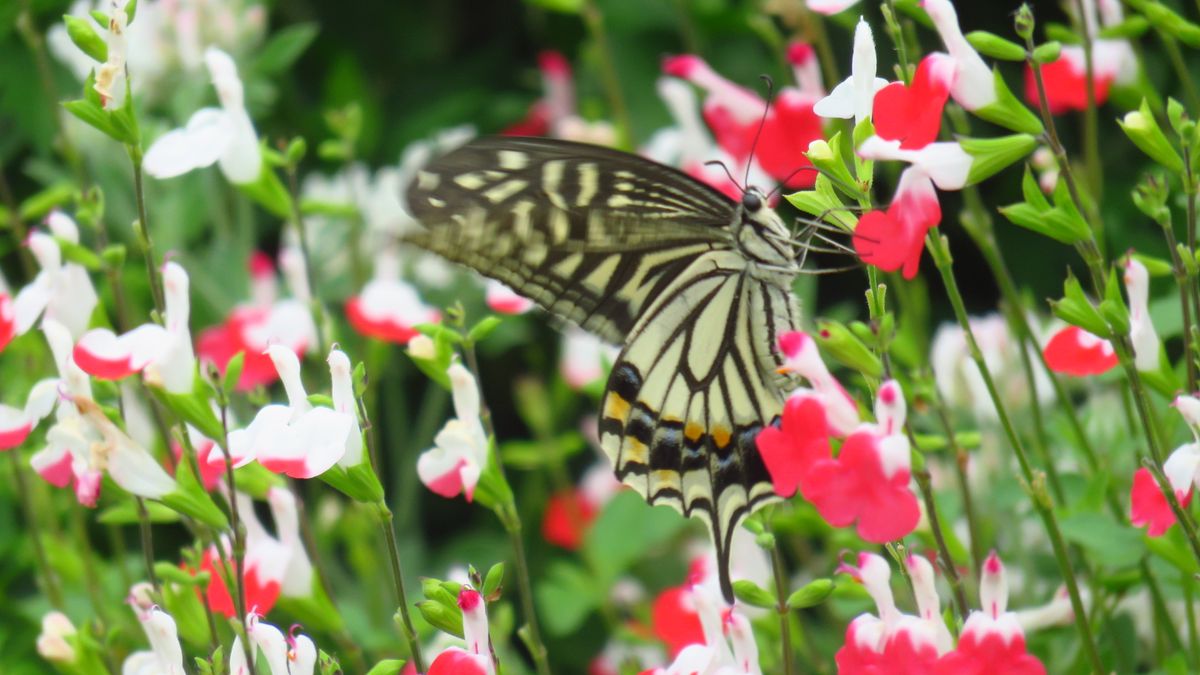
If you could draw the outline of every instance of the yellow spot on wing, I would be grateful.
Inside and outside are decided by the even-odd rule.
[[[731,434],[730,430],[720,426],[712,428],[711,435],[717,447],[723,450],[729,443],[731,438]]]
[[[630,410],[630,403],[619,395],[610,391],[605,398],[603,415],[608,418],[616,419],[623,424],[628,418]]]
[[[638,439],[627,435],[624,440],[625,448],[622,458],[625,463],[630,463],[648,464],[648,447]]]
[[[696,442],[704,433],[704,428],[701,424],[694,422],[688,422],[685,426],[684,435],[689,441]]]

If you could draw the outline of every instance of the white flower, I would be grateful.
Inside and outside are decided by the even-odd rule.
[[[836,86],[830,94],[816,103],[813,108],[813,112],[821,117],[836,118],[854,118],[856,124],[871,116],[875,93],[888,84],[887,79],[876,77],[877,65],[875,44],[870,26],[861,18],[855,29],[851,76]]]
[[[462,492],[470,502],[473,498],[475,488],[488,461],[489,443],[480,418],[481,406],[477,383],[469,371],[461,364],[455,363],[448,368],[456,417],[448,421],[435,438],[435,447],[423,452],[418,460],[417,469],[420,479],[430,490],[444,497],[453,497]]]
[[[1136,368],[1140,371],[1157,371],[1160,363],[1159,358],[1160,342],[1149,313],[1149,274],[1147,268],[1140,262],[1130,255],[1125,267],[1124,280],[1129,300],[1130,324],[1130,337],[1134,350]]]
[[[936,28],[948,52],[955,62],[955,75],[950,94],[956,102],[969,111],[974,111],[989,105],[997,100],[994,77],[991,70],[963,35],[954,6],[950,0],[925,0],[923,6]]]
[[[253,183],[260,175],[262,159],[254,126],[245,108],[243,87],[233,60],[228,54],[214,46],[205,51],[205,59],[221,103],[221,108],[204,108],[193,114],[185,127],[168,132],[156,140],[146,152],[142,165],[148,174],[161,179],[170,178],[219,162],[222,171],[230,182],[237,184]]]
[[[151,651],[138,651],[127,657],[122,667],[122,675],[185,675],[182,649],[179,641],[176,623],[172,617],[150,601],[144,585],[138,584],[131,589],[129,600],[136,614],[151,647]]]
[[[82,335],[98,302],[98,298],[86,269],[77,263],[64,262],[61,249],[55,237],[74,244],[80,242],[78,229],[73,219],[55,210],[47,218],[46,223],[54,236],[38,231],[29,234],[28,247],[41,269],[34,279],[19,292],[13,302],[14,326],[16,334],[21,335],[30,330],[41,316],[58,321],[67,328],[72,338]]]
[[[249,613],[245,620],[246,631],[252,645],[250,651],[257,667],[256,672],[266,675],[312,675],[316,666],[317,652],[314,642],[307,635],[299,635],[292,639],[292,646],[289,647],[289,640],[277,627],[263,622],[257,613]],[[229,667],[232,675],[247,675],[249,670],[240,636],[234,639],[229,659]],[[258,661],[259,651],[267,662],[265,670]]]
[[[107,49],[107,60],[96,72],[93,88],[100,95],[104,108],[118,108],[123,104],[126,86],[126,66],[127,40],[125,33],[128,15],[125,9],[126,0],[110,0],[106,9],[109,19],[106,41]]]
[[[908,162],[930,178],[940,190],[959,190],[966,185],[974,159],[956,142],[935,142],[915,150],[901,149],[901,141],[894,140],[890,141],[877,136],[872,136],[864,141],[857,150],[857,154],[864,159],[877,160],[892,160]]]

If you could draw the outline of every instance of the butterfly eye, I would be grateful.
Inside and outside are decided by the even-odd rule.
[[[758,211],[762,206],[762,199],[757,193],[748,191],[742,195],[742,205],[747,211],[753,213]]]

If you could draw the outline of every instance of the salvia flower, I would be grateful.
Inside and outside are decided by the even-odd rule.
[[[106,40],[107,60],[96,70],[93,88],[100,97],[105,108],[116,108],[121,106],[124,100],[126,81],[126,61],[128,45],[125,33],[128,16],[125,6],[127,0],[112,0],[106,4],[109,20]]]
[[[902,173],[890,206],[886,211],[873,210],[863,215],[856,226],[852,240],[855,251],[863,262],[876,266],[885,271],[901,271],[905,279],[913,279],[918,273],[927,232],[940,224],[941,211],[934,185],[927,174],[915,168],[909,168]]]
[[[255,663],[256,672],[271,675],[312,675],[316,667],[318,653],[314,642],[306,635],[286,635],[275,626],[263,622],[260,614],[250,611],[245,620],[246,632],[251,644],[250,652]],[[250,670],[245,658],[246,651],[242,645],[240,636],[235,636],[229,657],[229,667],[232,675],[248,675]],[[266,669],[258,661],[260,652],[266,663]]]
[[[1124,281],[1129,301],[1130,325],[1130,338],[1133,347],[1136,369],[1140,371],[1157,371],[1160,363],[1160,342],[1149,313],[1149,274],[1145,265],[1130,255],[1125,263]]]
[[[842,437],[856,428],[860,422],[856,403],[840,383],[830,372],[821,357],[815,340],[806,333],[798,331],[782,333],[778,339],[780,350],[786,359],[780,371],[797,375],[805,379],[816,395],[821,399],[833,432]]]
[[[230,456],[235,466],[242,466],[255,459],[269,470],[296,478],[311,478],[323,473],[353,450],[361,458],[361,442],[354,405],[342,396],[342,410],[321,406],[313,406],[308,400],[300,374],[300,363],[294,351],[274,344],[266,350],[276,368],[288,399],[287,404],[272,404],[262,408],[247,428],[229,433]],[[344,386],[350,375],[348,359],[336,348],[330,355],[331,376]],[[224,457],[214,453],[210,455],[210,462],[224,462]]]
[[[301,257],[292,255],[286,247],[280,254],[287,284],[291,289],[292,297],[278,297],[278,286],[274,265],[266,254],[254,253],[249,262],[251,278],[251,301],[234,308],[222,324],[208,328],[200,333],[196,349],[201,360],[213,364],[223,372],[232,358],[240,352],[244,355],[244,365],[237,384],[238,391],[246,391],[275,382],[279,377],[266,349],[274,345],[286,346],[298,355],[317,347],[316,328],[307,304],[308,298]]]
[[[77,631],[70,619],[60,611],[52,611],[43,615],[41,622],[41,631],[36,640],[36,648],[39,654],[48,661],[69,664],[76,660],[76,652],[72,643]]]
[[[598,380],[604,376],[607,366],[614,362],[619,351],[614,347],[605,343],[591,333],[570,325],[564,332],[559,356],[559,372],[570,387],[580,389]]]
[[[1037,401],[1030,401],[1030,390],[1025,371],[1021,364],[1021,348],[1031,353],[1031,349],[1013,335],[1005,318],[997,313],[969,318],[969,324],[988,369],[992,374],[1002,400],[1011,408],[1020,408],[1032,404],[1050,403],[1054,395],[1052,384],[1042,368],[1033,369]],[[945,323],[936,331],[930,352],[930,360],[939,394],[948,405],[971,409],[977,419],[991,421],[998,420],[996,409],[977,365],[971,357],[964,332],[958,323]],[[1035,362],[1037,354],[1029,353],[1031,362]]]
[[[1192,442],[1183,444],[1174,450],[1163,464],[1163,472],[1179,503],[1185,509],[1189,506],[1195,485],[1200,484],[1200,399],[1193,395],[1179,395],[1172,404],[1184,418],[1192,432],[1194,437]],[[1136,526],[1146,526],[1148,535],[1154,537],[1163,535],[1176,521],[1175,516],[1152,473],[1147,468],[1139,468],[1134,474],[1130,497],[1131,503],[1131,523]]]
[[[692,673],[737,674],[761,675],[757,647],[747,618],[734,607],[726,607],[716,589],[699,586],[678,589],[674,597],[681,605],[673,610],[699,626],[700,640],[679,648],[670,665],[648,671],[655,675],[683,675]],[[656,603],[656,622],[663,609]]]
[[[56,237],[72,243],[79,243],[79,229],[72,218],[56,210],[47,217],[46,222],[51,234],[39,231],[31,232],[26,243],[41,269],[34,279],[19,291],[12,304],[13,332],[17,335],[22,335],[32,328],[40,317],[56,320],[66,327],[73,338],[79,337],[86,329],[92,313],[98,303],[98,298],[85,268],[77,263],[65,262]]]
[[[418,460],[417,469],[421,481],[432,491],[444,497],[454,497],[462,492],[469,502],[473,499],[475,488],[488,461],[489,441],[482,425],[480,396],[475,378],[463,365],[454,362],[447,370],[452,389],[455,417],[447,422],[434,439],[434,447],[422,453]]]
[[[953,3],[949,0],[925,0],[923,6],[933,23],[955,65],[955,73],[950,93],[956,102],[968,111],[976,111],[993,103],[998,99],[994,77],[991,70],[963,35]]]
[[[839,13],[857,4],[860,0],[806,0],[806,4],[807,8],[815,12],[825,15],[831,15]]]
[[[922,59],[911,83],[894,82],[878,90],[874,96],[872,120],[879,138],[900,141],[900,149],[917,149],[925,147],[937,139],[944,105],[949,95],[955,75],[955,61],[945,54],[934,53]]]
[[[485,296],[486,304],[494,311],[501,314],[514,315],[526,313],[533,308],[535,303],[528,298],[518,293],[506,285],[493,279],[489,279],[485,284]]]
[[[1119,0],[1100,0],[1099,17],[1097,17],[1097,0],[1082,0],[1085,37],[1090,43],[1092,62],[1092,93],[1097,106],[1106,102],[1113,85],[1132,85],[1138,77],[1138,62],[1131,45],[1127,40],[1097,38],[1098,27],[1112,27],[1124,21]],[[1046,104],[1051,114],[1060,114],[1074,110],[1086,110],[1089,104],[1086,55],[1083,45],[1063,45],[1057,60],[1041,65],[1041,73],[1047,97]],[[1025,95],[1028,101],[1035,106],[1040,103],[1040,96],[1032,69],[1027,66],[1025,76]]]
[[[864,585],[877,606],[877,614],[864,613],[855,618],[847,627],[844,644],[835,657],[839,672],[844,675],[866,675],[879,672],[913,674],[930,672],[938,657],[938,636],[930,621],[920,617],[902,614],[896,607],[890,586],[890,566],[879,554],[859,553],[856,565],[842,565],[839,569]]]
[[[962,630],[955,650],[940,658],[935,672],[941,675],[950,675],[962,673],[1001,673],[1017,675],[1045,675],[1045,667],[1038,659],[1026,651],[1024,633],[1015,613],[1007,610],[1008,591],[1005,568],[994,550],[984,562],[980,580],[980,601],[983,609],[971,612]]]
[[[463,615],[463,633],[466,647],[452,646],[439,653],[430,665],[427,675],[494,675],[495,669],[491,654],[491,647],[485,601],[480,592],[467,586],[463,586],[459,593],[457,601]]]
[[[829,94],[814,105],[813,110],[820,117],[848,119],[852,117],[856,124],[871,117],[876,93],[888,85],[887,79],[876,77],[877,61],[875,44],[870,26],[861,16],[855,29],[851,67],[851,76],[836,86]],[[810,0],[810,9],[814,9]]]
[[[105,328],[93,329],[82,336],[74,348],[74,359],[81,369],[95,377],[103,379],[119,379],[140,371],[145,373],[147,380],[160,386],[173,393],[191,393],[193,389],[195,362],[189,325],[188,275],[178,263],[166,262],[162,272],[165,305],[164,324],[146,323],[119,336]]]
[[[365,285],[359,294],[349,299],[346,304],[346,314],[351,327],[364,336],[399,344],[407,344],[418,332],[414,327],[420,324],[436,322],[441,315],[421,300],[415,287],[400,278],[399,261],[395,251],[389,247],[377,257],[374,278]]]
[[[557,492],[548,499],[543,516],[541,530],[546,541],[569,550],[577,550],[582,543],[587,531],[605,504],[621,487],[607,462],[596,464],[585,473],[578,486]]]
[[[262,159],[254,126],[245,107],[243,86],[233,59],[227,53],[216,47],[208,47],[204,57],[221,104],[221,108],[203,108],[192,115],[185,127],[173,130],[158,138],[147,150],[142,164],[147,174],[160,179],[171,178],[218,162],[222,172],[232,184],[246,184],[255,182],[260,176]]]
[[[151,647],[150,651],[137,651],[128,656],[122,666],[122,675],[185,675],[183,650],[180,644],[176,622],[170,615],[152,602],[149,597],[149,584],[136,584],[131,590],[128,601],[134,611]]]

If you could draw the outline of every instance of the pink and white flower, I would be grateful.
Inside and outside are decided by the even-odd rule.
[[[528,298],[518,293],[508,286],[493,279],[488,279],[485,284],[485,297],[487,305],[494,311],[501,314],[514,315],[526,313],[534,307],[535,303]]]
[[[1045,675],[1045,667],[1038,659],[1026,651],[1024,633],[1015,613],[1007,610],[1008,589],[1004,566],[993,550],[984,563],[980,581],[980,601],[983,609],[971,612],[964,625],[955,650],[941,657],[934,672],[940,675],[954,675],[962,673],[1010,673],[1014,675]]]
[[[122,666],[122,675],[185,675],[183,650],[180,644],[176,622],[173,618],[150,600],[148,584],[137,584],[130,591],[128,601],[134,611],[151,647],[150,651],[137,651],[128,656]]]
[[[604,506],[621,487],[607,462],[601,462],[592,466],[582,477],[578,486],[552,494],[548,500],[542,517],[541,530],[544,539],[548,542],[569,550],[578,550],[589,528]]]
[[[672,664],[648,671],[654,675],[684,675],[694,673],[711,673],[715,675],[751,674],[761,675],[757,648],[748,618],[736,608],[725,605],[717,588],[692,584],[667,591],[655,602],[654,615],[656,632],[662,634],[666,628],[675,629],[686,626],[692,642],[681,644],[667,642],[674,655]]]
[[[222,172],[232,184],[246,184],[255,182],[260,176],[262,159],[254,126],[245,107],[243,86],[233,59],[227,53],[216,47],[208,47],[204,57],[221,104],[221,108],[203,108],[192,115],[185,127],[173,130],[158,138],[147,150],[142,164],[147,174],[160,179],[171,178],[218,162]]]
[[[174,262],[164,264],[162,275],[165,305],[164,325],[146,323],[119,336],[105,328],[93,329],[82,336],[75,346],[73,355],[76,363],[87,373],[101,379],[119,379],[137,372],[143,372],[149,382],[177,394],[192,393],[196,368],[189,325],[188,275],[180,265]]]
[[[822,402],[829,425],[836,435],[843,436],[854,430],[860,423],[856,402],[846,391],[839,381],[831,374],[821,357],[816,342],[806,333],[798,331],[783,333],[778,339],[780,349],[786,360],[780,371],[797,375],[805,379]]]
[[[864,585],[877,606],[877,614],[864,613],[855,618],[847,627],[844,646],[835,655],[839,673],[846,675],[866,675],[879,672],[913,674],[930,672],[938,658],[938,633],[930,621],[925,618],[902,614],[895,605],[890,585],[890,568],[885,559],[878,555],[864,552],[859,554],[856,565],[843,564],[839,569]]]
[[[451,498],[463,493],[468,501],[473,500],[475,488],[488,462],[489,442],[480,417],[481,408],[479,391],[475,379],[463,365],[454,362],[447,370],[451,385],[455,417],[448,421],[434,439],[434,447],[423,452],[418,460],[417,469],[421,481],[432,491],[444,497]]]
[[[993,376],[1002,400],[1013,409],[1022,408],[1032,404],[1041,405],[1051,402],[1054,397],[1052,385],[1043,369],[1034,369],[1034,381],[1037,395],[1035,401],[1030,401],[1030,389],[1022,363],[1021,348],[1029,352],[1030,363],[1036,362],[1036,354],[1010,331],[1007,320],[997,313],[969,318],[969,325],[989,371]],[[996,409],[978,367],[971,357],[964,332],[957,323],[945,323],[937,329],[930,352],[930,360],[939,394],[948,405],[972,410],[977,419],[992,421],[998,420]]]
[[[196,350],[201,360],[211,363],[223,372],[232,358],[240,352],[244,355],[244,365],[237,387],[240,392],[273,383],[278,377],[273,363],[266,353],[267,348],[274,345],[283,345],[298,355],[314,349],[318,343],[316,328],[307,304],[309,299],[302,258],[286,247],[280,255],[285,271],[285,277],[293,297],[279,298],[274,267],[266,254],[254,253],[249,262],[252,280],[251,301],[233,309],[225,322],[200,332]]]
[[[856,124],[871,117],[876,93],[888,85],[887,79],[876,77],[877,61],[875,44],[870,26],[861,16],[855,29],[851,67],[851,76],[836,86],[829,94],[814,105],[813,110],[818,116],[829,118],[854,119]],[[845,2],[825,4],[842,4],[848,6]],[[810,0],[810,9],[814,9]]]
[[[1128,40],[1097,38],[1098,28],[1119,25],[1124,20],[1119,0],[1099,0],[1099,17],[1097,17],[1097,0],[1083,0],[1083,22],[1087,40],[1091,42],[1092,70],[1092,88],[1096,106],[1106,102],[1113,85],[1134,85],[1138,76],[1138,60]],[[1041,65],[1041,71],[1047,97],[1046,106],[1052,114],[1060,114],[1074,110],[1085,110],[1089,106],[1086,55],[1083,45],[1066,45],[1061,48],[1059,58],[1053,62]],[[1025,93],[1027,100],[1038,106],[1040,96],[1032,70],[1027,66],[1025,76]]]
[[[1130,255],[1125,265],[1124,281],[1129,300],[1130,336],[1134,352],[1136,370],[1141,371],[1158,371],[1160,363],[1160,342],[1149,313],[1149,274],[1146,266]]]
[[[530,107],[525,118],[504,130],[502,134],[513,136],[548,136],[592,144],[612,146],[616,139],[615,131],[609,122],[589,122],[577,114],[571,66],[562,53],[554,51],[545,51],[538,55],[538,67],[542,77],[544,96]]]
[[[98,93],[105,108],[112,109],[121,107],[124,101],[126,85],[126,58],[128,47],[127,39],[125,34],[128,17],[126,9],[127,0],[110,0],[106,9],[109,18],[106,37],[107,59],[95,72],[94,91]]]
[[[491,647],[485,601],[481,593],[467,586],[463,586],[459,593],[457,600],[463,616],[463,631],[466,648],[455,646],[449,647],[438,654],[430,665],[427,675],[494,675],[495,669],[491,654]]]
[[[256,459],[269,470],[296,478],[311,478],[323,473],[352,451],[361,458],[361,436],[357,432],[357,413],[309,404],[300,374],[300,363],[294,351],[275,344],[266,350],[283,382],[288,404],[271,404],[261,409],[248,427],[229,433],[230,456],[236,468]],[[348,359],[338,350],[332,350],[330,357],[331,374],[339,381],[350,379]],[[340,389],[342,408],[356,409],[345,400],[345,392]],[[224,457],[213,452],[209,461],[224,463]]]
[[[873,210],[862,216],[855,228],[852,241],[856,253],[863,262],[874,265],[885,271],[901,271],[905,279],[913,279],[919,270],[926,236],[930,230],[940,224],[941,210],[933,183],[926,173],[911,166],[901,174],[893,200],[886,211]]]
[[[922,59],[911,83],[894,82],[880,89],[874,96],[872,120],[878,137],[888,140],[899,141],[899,148],[907,150],[921,149],[937,140],[940,127],[942,112],[955,78],[955,60],[944,54],[934,53]]]
[[[72,219],[59,211],[53,211],[45,221],[52,234],[36,231],[28,235],[27,244],[40,269],[36,277],[19,292],[13,301],[11,312],[15,335],[22,335],[32,328],[41,316],[58,321],[67,328],[73,338],[82,335],[98,302],[98,298],[86,269],[77,263],[64,262],[56,237],[74,244],[79,242],[79,229]]]
[[[825,15],[830,15],[837,14],[858,4],[859,0],[806,0],[806,5],[809,10]]]
[[[950,93],[954,100],[966,110],[975,111],[997,101],[998,95],[992,71],[963,35],[953,3],[949,0],[925,0],[923,6],[940,36],[955,66],[955,73]]]
[[[1043,355],[1049,368],[1053,371],[1078,377],[1101,374],[1118,365],[1118,358],[1109,342],[1077,326],[1067,326],[1053,335],[1043,349]]]
[[[394,251],[389,248],[387,252],[380,254],[376,261],[375,277],[365,285],[360,293],[347,301],[346,308],[347,318],[353,328],[362,335],[399,344],[405,344],[419,333],[414,326],[439,321],[440,314],[422,302],[415,287],[399,277],[399,260]]]
[[[1179,395],[1171,405],[1183,416],[1194,436],[1193,442],[1184,444],[1175,449],[1163,464],[1163,472],[1180,505],[1186,509],[1189,505],[1193,495],[1195,486],[1200,485],[1200,398],[1193,395]],[[1130,497],[1131,501],[1131,523],[1136,526],[1146,526],[1148,535],[1154,537],[1163,535],[1177,520],[1162,489],[1148,469],[1140,467],[1134,474]]]
[[[616,348],[603,342],[592,334],[575,326],[571,326],[564,330],[559,360],[559,372],[570,387],[580,389],[604,377],[607,367],[616,359],[618,352]]]
[[[256,672],[268,675],[312,675],[315,671],[318,654],[315,644],[307,635],[286,635],[276,627],[263,622],[260,613],[252,611],[245,618],[246,633],[252,645],[250,651],[256,667]],[[250,670],[245,657],[246,651],[242,645],[240,636],[236,636],[229,657],[229,667],[232,675],[248,675]],[[258,662],[260,651],[266,662],[266,669]]]
[[[76,658],[76,652],[72,643],[77,631],[70,619],[60,611],[51,611],[43,615],[41,622],[41,631],[36,640],[36,647],[38,654],[48,661],[66,664],[72,664]]]

